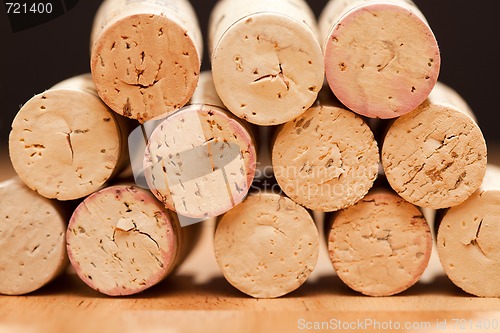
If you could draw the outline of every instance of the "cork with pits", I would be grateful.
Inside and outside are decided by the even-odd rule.
[[[20,110],[13,121],[9,139],[9,153],[14,169],[22,180],[31,188],[43,196],[60,200],[71,200],[81,198],[96,191],[119,171],[123,168],[126,158],[122,151],[126,148],[125,132],[126,128],[122,127],[117,117],[101,100],[97,95],[90,74],[84,74],[64,81],[46,91],[31,98]]]
[[[148,185],[154,195],[170,209],[187,217],[200,218],[216,216],[227,211],[242,201],[246,195],[254,178],[256,159],[255,143],[252,134],[231,114],[222,108],[206,105],[190,105],[164,120],[153,132],[147,145],[144,163],[145,174]]]
[[[135,294],[156,284],[167,276],[179,263],[180,251],[183,242],[180,225],[176,215],[168,211],[154,197],[150,192],[135,186],[116,185],[104,189],[89,196],[78,206],[70,220],[67,233],[67,248],[70,261],[78,276],[88,285],[99,292],[113,296]]]
[[[468,293],[482,297],[500,297],[500,286],[497,281],[500,273],[500,245],[498,241],[500,234],[500,227],[498,222],[500,218],[500,168],[489,164],[482,185],[471,197],[461,204],[448,209],[441,216],[437,237],[437,247],[440,261],[444,270],[453,283]]]
[[[256,162],[256,144],[252,130],[247,124],[226,110],[217,95],[210,72],[203,72],[200,78],[199,84],[187,107],[168,117],[156,127],[149,139],[144,160],[145,177],[149,187],[156,197],[170,209],[185,216],[196,218],[206,218],[222,214],[241,202],[247,194],[255,174]]]
[[[395,191],[408,201],[419,206],[436,209],[455,206],[463,202],[479,188],[485,174],[487,159],[487,153],[486,144],[482,133],[472,116],[472,112],[460,96],[450,88],[442,84],[438,83],[431,93],[427,101],[412,112],[399,118],[389,127],[382,146],[382,164],[388,180]]]
[[[355,112],[368,117],[385,119],[398,117],[411,111],[424,101],[437,81],[440,68],[440,54],[435,37],[423,15],[411,1],[401,0],[348,0],[344,1],[330,0],[321,13],[319,23],[324,44],[324,57],[326,78],[331,89],[343,104]]]
[[[19,295],[28,293],[37,290],[51,281],[63,272],[68,264],[65,245],[66,216],[60,203],[40,196],[25,186],[21,180],[16,178],[0,183],[0,254],[0,294]]]
[[[295,290],[303,284],[313,270],[317,261],[319,249],[319,235],[311,215],[302,207],[286,197],[277,193],[263,192],[250,195],[240,204],[224,215],[217,226],[214,238],[214,249],[217,262],[225,277],[234,287],[247,294],[256,298],[272,298],[282,296]]]
[[[124,116],[143,122],[172,112],[188,102],[196,87],[200,71],[202,52],[202,38],[194,11],[188,0],[167,0],[163,1],[143,0],[138,1],[122,0],[105,0],[95,17],[92,35],[91,70],[99,94],[105,103],[116,112]]]
[[[383,188],[377,188],[370,191],[363,199],[353,206],[336,213],[331,221],[331,227],[327,232],[329,253],[334,267],[341,280],[354,290],[370,296],[388,296],[402,292],[417,282],[427,266],[432,248],[432,239],[430,229],[420,210],[391,191]]]
[[[303,114],[279,128],[273,144],[272,153],[272,161],[274,174],[281,188],[294,201],[310,209],[322,211],[335,211],[352,205],[361,199],[372,186],[377,176],[379,157],[378,147],[372,132],[363,119],[350,111],[331,98],[320,98],[319,103],[309,109]]]
[[[259,0],[250,2],[242,0],[224,0],[217,3],[210,17],[209,36],[212,69],[216,90],[227,108],[237,116],[257,125],[274,125],[286,122],[298,116],[310,107],[315,100],[324,80],[324,69],[321,48],[317,38],[316,27],[313,13],[304,0],[281,0],[275,1]]]

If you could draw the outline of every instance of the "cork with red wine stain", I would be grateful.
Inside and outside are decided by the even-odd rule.
[[[189,105],[162,121],[153,132],[148,143],[144,160],[144,172],[148,186],[156,197],[168,208],[184,216],[195,218],[206,218],[216,216],[224,213],[241,202],[246,196],[254,178],[256,165],[256,145],[252,131],[247,124],[226,110],[218,99],[210,73],[205,71],[200,79],[200,83]]]
[[[410,112],[426,99],[438,79],[440,67],[440,53],[436,39],[424,16],[411,1],[401,0],[330,0],[322,11],[319,22],[324,48],[324,56],[326,79],[331,89],[342,103],[355,112],[368,117],[377,118],[395,118]]]
[[[70,220],[67,233],[67,248],[70,261],[78,275],[87,285],[100,292],[112,296],[135,294],[149,288],[162,280],[172,272],[185,256],[182,252],[184,239],[183,234],[186,228],[181,229],[177,216],[168,210],[148,191],[132,185],[115,185],[97,192],[88,197],[78,206]]]

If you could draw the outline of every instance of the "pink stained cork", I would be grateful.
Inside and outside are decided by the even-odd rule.
[[[438,79],[440,64],[440,55],[438,45],[432,31],[422,14],[414,4],[409,1],[401,0],[382,1],[378,0],[351,1],[331,0],[320,15],[320,26],[324,42],[324,55],[326,78],[331,89],[342,103],[355,112],[371,118],[395,118],[410,112],[426,99]]]

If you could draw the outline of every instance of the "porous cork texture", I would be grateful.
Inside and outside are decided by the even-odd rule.
[[[9,139],[9,153],[12,164],[17,174],[29,187],[45,197],[61,200],[71,200],[81,198],[90,194],[102,187],[121,167],[123,145],[127,145],[122,138],[123,134],[115,115],[101,100],[95,92],[90,74],[86,74],[62,82],[50,89],[31,98],[20,110],[13,121]]]
[[[150,192],[135,186],[115,185],[97,192],[86,198],[77,208],[71,218],[67,233],[67,246],[69,258],[73,267],[81,279],[92,288],[107,295],[114,296],[135,294],[156,284],[167,276],[176,267],[180,245],[180,227],[177,217],[162,206]]]
[[[380,1],[376,0],[361,1],[355,0],[345,1],[331,0],[326,6],[321,14],[319,23],[324,42],[324,57],[326,78],[331,89],[342,103],[355,112],[368,117],[385,119],[398,117],[411,111],[423,102],[437,81],[440,68],[440,55],[438,46],[434,35],[422,14],[412,2],[401,0]]]
[[[217,106],[193,104],[166,118],[153,132],[148,142],[144,160],[144,174],[149,187],[155,196],[169,208],[184,216],[195,218],[203,218],[216,216],[226,212],[244,199],[252,183],[255,174],[256,160],[255,142],[252,133],[235,117],[227,111]]]
[[[0,268],[0,294],[17,295],[29,293],[42,287],[59,275],[67,266],[68,262],[66,254],[65,240],[66,220],[60,209],[59,203],[40,196],[23,184],[18,178],[0,183]]]
[[[231,210],[222,217],[216,229],[214,241],[215,256],[219,266],[226,279],[235,287],[241,291],[255,298],[272,298],[282,296],[295,290],[302,285],[316,266],[319,250],[319,235],[311,215],[302,207],[291,200],[279,194],[273,193],[260,193],[250,195],[242,203]]]
[[[225,106],[237,116],[257,125],[272,125],[281,124],[295,118],[309,108],[314,102],[323,83],[324,77],[324,68],[321,47],[317,38],[314,17],[304,1],[294,0],[290,1],[280,0],[276,1],[258,0],[250,2],[241,0],[233,1],[219,1],[211,15],[209,33],[212,71],[216,89]]]
[[[448,87],[438,83],[427,100],[415,110],[397,119],[389,128],[382,145],[382,163],[385,174],[392,188],[406,200],[418,206],[436,209],[455,206],[463,202],[480,187],[485,173],[487,161],[487,148],[482,132],[471,116],[471,112],[462,102],[458,95]]]
[[[483,297],[500,297],[500,286],[498,282],[500,271],[500,220],[500,170],[497,166],[488,165],[483,184],[471,197],[461,204],[451,208],[446,211],[440,223],[437,236],[437,247],[440,261],[444,270],[453,283],[470,294]]]
[[[372,132],[366,123],[360,117],[336,103],[328,101],[320,103],[310,108],[303,114],[279,128],[272,149],[272,164],[275,177],[283,191],[294,201],[310,209],[321,211],[335,211],[352,205],[364,197],[377,177],[379,160],[379,153],[377,143]]]
[[[379,188],[371,191],[363,199],[353,206],[336,213],[333,218],[331,228],[327,233],[328,237],[328,250],[334,267],[340,279],[354,290],[370,296],[389,296],[406,290],[417,282],[427,266],[432,248],[432,239],[430,229],[420,210],[391,191]]]
[[[94,22],[93,41],[91,53],[91,71],[99,94],[105,103],[118,113],[129,118],[137,119],[141,123],[170,113],[186,104],[196,88],[200,71],[202,51],[202,40],[195,14],[189,2],[185,0],[156,1],[148,0],[135,1],[123,0],[107,0],[101,5]]]

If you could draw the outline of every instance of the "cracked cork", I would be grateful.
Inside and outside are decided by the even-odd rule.
[[[355,112],[368,117],[385,119],[398,117],[411,111],[424,101],[437,81],[440,68],[440,53],[435,37],[423,15],[413,3],[403,0],[382,1],[378,0],[352,0],[342,1],[330,0],[320,14],[319,25],[324,43],[324,56],[326,79],[331,89],[342,103]]]
[[[274,1],[260,0],[249,2],[242,0],[233,1],[225,0],[217,3],[210,17],[209,32],[209,47],[215,86],[220,97],[226,107],[237,116],[257,125],[275,125],[284,123],[300,115],[313,104],[323,83],[324,77],[324,68],[321,49],[317,36],[317,29],[313,13],[304,0],[284,0]]]
[[[440,261],[444,270],[453,283],[468,293],[482,297],[500,297],[500,286],[497,281],[500,273],[500,246],[498,240],[500,236],[500,227],[498,222],[500,217],[500,170],[497,166],[488,165],[482,185],[473,195],[460,205],[450,208],[441,216],[441,220],[436,221],[439,225],[437,236],[437,248]]]
[[[14,168],[18,175],[29,187],[45,197],[61,200],[71,200],[81,198],[95,192],[115,174],[123,165],[122,151],[126,143],[122,140],[123,132],[114,113],[98,97],[90,74],[84,74],[61,82],[43,93],[36,95],[23,105],[13,121],[9,139],[9,153]]]
[[[432,249],[432,239],[430,229],[420,210],[391,191],[379,188],[370,191],[367,196],[353,206],[334,214],[328,234],[328,248],[333,265],[340,279],[351,288],[366,295],[375,296],[389,296],[406,290],[417,282],[427,266]]]
[[[91,69],[98,93],[106,104],[116,112],[124,116],[135,119],[142,123],[146,121],[172,112],[186,104],[196,88],[200,71],[202,51],[202,39],[195,13],[189,2],[185,0],[165,1],[142,0],[138,1],[116,0],[106,0],[101,6],[95,18],[92,35]]]
[[[426,102],[410,113],[396,120],[387,131],[382,147],[382,164],[388,180],[394,190],[406,200],[419,206],[437,209],[455,206],[463,202],[479,188],[485,174],[487,159],[487,152],[485,140],[479,126],[475,123],[472,113],[466,104],[457,93],[438,81]]]
[[[225,277],[235,288],[255,298],[273,298],[282,296],[295,290],[303,284],[316,266],[319,250],[319,235],[311,215],[305,209],[288,198],[276,193],[260,193],[250,195],[240,204],[224,215],[217,226],[214,238],[214,249],[217,262]]]
[[[116,185],[104,189],[89,196],[78,206],[70,220],[67,233],[67,248],[70,261],[80,278],[88,285],[99,292],[112,296],[135,294],[156,284],[163,279],[177,266],[182,242],[179,222],[176,215],[166,210],[149,192],[136,186]]]
[[[36,290],[47,284],[62,273],[68,267],[65,245],[66,219],[62,211],[62,207],[59,202],[50,200],[40,196],[25,186],[21,180],[16,178],[11,180],[0,183],[0,251],[1,255],[0,260],[0,294],[17,295],[25,294]]]
[[[360,117],[343,107],[336,101],[325,94],[320,93],[319,103],[309,109],[303,114],[279,128],[272,149],[272,161],[274,174],[281,188],[294,201],[310,209],[322,211],[335,211],[352,205],[362,199],[371,187],[377,176],[379,160],[379,153],[377,143],[372,132],[366,123]]]
[[[194,218],[206,218],[222,214],[241,202],[247,194],[255,175],[256,159],[255,141],[252,133],[242,121],[222,107],[222,103],[218,100],[210,73],[204,71],[190,105],[161,122],[151,135],[146,150],[144,161],[145,176],[149,187],[155,196],[168,208],[182,215]]]

